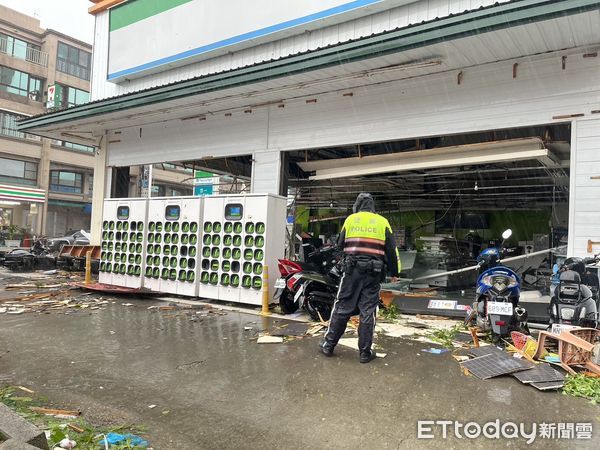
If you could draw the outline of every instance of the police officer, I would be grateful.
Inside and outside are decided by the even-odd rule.
[[[330,324],[324,339],[320,346],[321,352],[327,356],[332,356],[334,348],[345,331],[347,323],[352,315],[360,312],[359,339],[360,363],[367,363],[375,358],[372,346],[381,280],[385,279],[386,270],[395,280],[401,269],[399,256],[388,220],[375,213],[375,202],[369,193],[360,193],[355,201],[352,214],[345,221],[337,244],[345,253],[343,264],[344,273],[342,277],[330,320]]]

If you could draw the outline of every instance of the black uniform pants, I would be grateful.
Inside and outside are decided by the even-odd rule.
[[[335,346],[345,331],[347,323],[351,316],[356,314],[357,308],[360,314],[360,320],[358,332],[359,336],[359,352],[368,354],[371,350],[375,326],[377,307],[379,302],[380,284],[381,275],[362,271],[355,266],[350,273],[345,273],[342,277],[330,320],[330,324],[325,337],[325,341],[328,345]]]

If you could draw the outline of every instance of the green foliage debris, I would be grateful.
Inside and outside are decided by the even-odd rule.
[[[450,349],[454,348],[453,342],[460,331],[464,329],[464,325],[460,324],[456,324],[450,328],[441,328],[433,330],[425,335],[426,337],[435,342],[440,344],[444,347]]]
[[[600,403],[600,378],[588,377],[580,374],[578,375],[568,375],[565,381],[565,384],[562,392],[567,395],[589,399],[591,403],[596,404]]]
[[[379,311],[379,315],[385,319],[392,321],[398,318],[400,314],[400,312],[395,304],[392,304],[388,306],[380,309]]]
[[[46,401],[40,397],[22,396],[18,395],[19,390],[14,387],[0,387],[0,401],[23,417],[37,426],[41,429],[50,431],[49,445],[52,449],[63,439],[67,436],[78,443],[76,449],[87,450],[98,450],[100,447],[98,443],[106,434],[113,432],[122,434],[127,433],[138,434],[146,430],[138,426],[126,424],[109,427],[97,427],[89,423],[82,417],[75,419],[63,420],[33,412],[29,407],[38,406],[47,406]],[[137,450],[143,448],[126,442],[122,444],[109,446],[111,450]],[[79,432],[69,428],[66,424],[70,424],[83,431]]]

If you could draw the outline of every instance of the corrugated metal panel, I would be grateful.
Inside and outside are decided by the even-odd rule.
[[[93,55],[91,87],[91,101],[105,98],[114,95],[115,89],[115,85],[107,82],[106,78],[107,74],[108,54],[109,28],[109,12],[105,11],[95,16],[95,29]]]
[[[597,202],[600,197],[600,179],[594,178],[600,176],[600,118],[590,120],[577,120],[572,127],[571,166],[569,238],[569,255],[576,256],[592,256],[587,250],[588,240],[600,243],[600,209]],[[600,253],[600,246],[596,245],[592,248],[592,253]]]
[[[97,100],[213,73],[244,67],[258,62],[276,59],[321,47],[351,40],[381,32],[472,10],[498,3],[507,3],[512,0],[499,0],[495,1],[483,0],[423,0],[383,12],[337,25],[280,40],[198,63],[123,83],[116,84],[106,81],[108,50],[108,13],[103,13],[96,16],[96,32],[94,48],[95,55],[94,68],[94,77],[92,89],[92,99]]]

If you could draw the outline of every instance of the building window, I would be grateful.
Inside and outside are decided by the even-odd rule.
[[[50,190],[55,192],[78,193],[83,193],[83,174],[75,172],[59,170],[51,170],[50,175]]]
[[[41,101],[42,97],[42,80],[32,76],[27,73],[18,71],[7,67],[0,66],[0,91],[3,91],[14,94],[27,97],[32,100],[37,101]]]
[[[59,42],[58,44],[57,63],[56,67],[58,71],[86,80],[90,80],[91,57],[90,53],[72,46]]]
[[[40,140],[40,137],[19,131],[17,129],[17,121],[25,116],[20,115],[5,111],[0,110],[0,135],[16,138],[24,138],[36,140]]]
[[[58,108],[65,108],[74,106],[89,102],[89,92],[83,90],[68,86],[64,85],[59,85],[60,89],[57,91],[61,93],[60,94]]]
[[[157,184],[153,184],[152,187],[151,192],[151,196],[154,197],[162,197],[166,196],[166,187],[165,185]]]
[[[61,146],[72,150],[81,152],[85,153],[89,153],[93,154],[95,152],[94,147],[85,146],[80,144],[70,143],[71,142],[59,141],[61,142]]]
[[[4,53],[19,59],[26,60],[37,64],[46,65],[47,61],[47,54],[41,51],[41,47],[38,45],[30,43],[6,34],[0,32],[0,53]]]
[[[13,183],[33,185],[37,185],[37,176],[38,164],[33,162],[4,158],[0,158],[0,181],[9,183]]]

